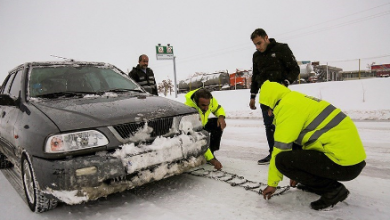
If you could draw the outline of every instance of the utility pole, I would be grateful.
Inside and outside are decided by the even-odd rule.
[[[327,81],[329,81],[329,70],[328,61],[327,64]]]
[[[156,47],[156,56],[157,60],[173,60],[174,74],[174,80],[175,94],[175,98],[177,98],[177,89],[176,70],[176,64],[175,59],[176,61],[176,56],[174,56],[173,50],[173,46],[172,46],[169,44],[166,45],[168,46],[161,46],[160,42]]]
[[[174,74],[174,82],[175,94],[175,98],[177,98],[177,87],[176,72],[176,64],[175,59],[176,61],[176,56],[173,56],[173,60]]]

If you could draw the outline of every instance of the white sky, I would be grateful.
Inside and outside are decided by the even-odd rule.
[[[0,0],[0,79],[4,78],[9,70],[22,63],[29,61],[56,60],[52,55],[88,61],[100,61],[112,63],[126,72],[137,64],[139,55],[144,53],[149,55],[150,60],[149,65],[154,71],[158,82],[168,78],[173,79],[173,61],[157,61],[155,55],[155,46],[159,43],[165,45],[169,43],[175,48],[177,80],[183,79],[196,72],[211,72],[221,70],[232,72],[237,68],[250,69],[252,55],[255,50],[249,35],[258,27],[264,28],[270,36],[281,42],[288,43],[297,59],[315,61],[349,70],[359,70],[359,57],[361,61],[361,69],[366,69],[367,64],[374,62],[379,63],[390,63],[390,25],[390,0],[320,0],[316,1],[304,0],[289,1],[285,0],[266,1],[260,0],[196,0],[163,0],[114,0],[110,1],[96,0],[73,1],[69,0],[38,0],[34,1],[22,0]]]

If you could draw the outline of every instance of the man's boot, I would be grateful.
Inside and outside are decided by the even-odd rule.
[[[323,194],[319,200],[315,201],[310,204],[312,209],[317,210],[322,210],[327,208],[332,207],[337,204],[337,203],[345,200],[348,196],[349,192],[342,183],[340,185],[330,191]]]

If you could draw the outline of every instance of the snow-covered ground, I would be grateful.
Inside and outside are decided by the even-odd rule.
[[[294,85],[289,88],[329,101],[340,108],[354,119],[364,144],[367,155],[367,165],[360,176],[352,181],[344,183],[351,193],[346,201],[338,204],[330,211],[315,211],[309,208],[310,202],[319,199],[317,195],[295,189],[291,189],[286,192],[267,201],[253,191],[247,191],[241,187],[233,187],[224,182],[188,174],[184,174],[148,184],[144,186],[92,202],[72,206],[61,204],[54,210],[40,214],[32,213],[24,202],[24,198],[20,197],[0,171],[0,220],[17,219],[78,219],[111,220],[141,219],[286,219],[389,219],[390,213],[390,170],[389,166],[390,156],[390,78],[311,84]],[[268,165],[258,166],[257,161],[268,153],[264,129],[259,108],[255,111],[249,110],[249,90],[233,91],[213,92],[213,95],[225,109],[227,113],[227,127],[224,132],[220,151],[215,154],[223,165],[223,170],[232,173],[242,176],[251,181],[267,183]],[[179,94],[176,101],[184,102],[184,94]],[[288,186],[288,177],[280,183],[280,186]],[[202,165],[207,169],[211,169],[210,165]],[[173,94],[168,98],[175,99]]]

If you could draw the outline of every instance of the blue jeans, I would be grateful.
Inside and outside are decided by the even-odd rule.
[[[273,114],[272,116],[268,116],[268,112],[262,112],[263,114],[263,118],[265,127],[266,135],[269,147],[269,151],[271,155],[273,149],[274,143],[274,139],[275,125],[272,124],[274,118]]]

